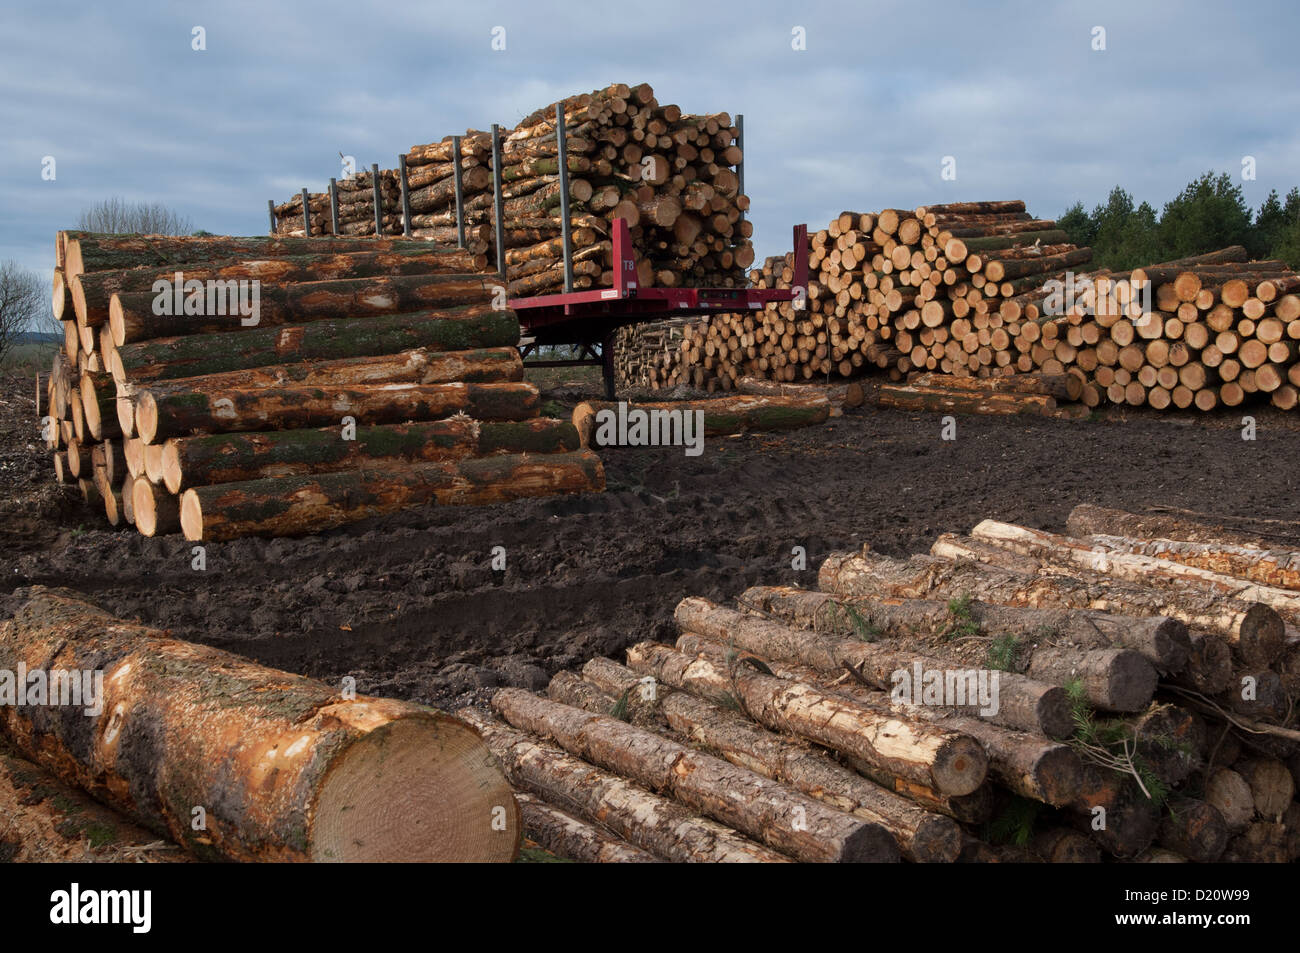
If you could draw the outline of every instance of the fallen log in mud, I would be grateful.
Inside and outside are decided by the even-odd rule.
[[[831,405],[825,396],[738,396],[709,400],[645,403],[591,401],[580,403],[574,410],[572,419],[584,447],[678,445],[689,427],[691,437],[704,437],[763,431],[780,431],[818,424],[827,420]],[[697,413],[702,415],[702,430],[695,422]]]

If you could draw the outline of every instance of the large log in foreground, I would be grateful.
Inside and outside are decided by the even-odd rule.
[[[24,600],[12,619],[0,624],[0,665],[12,671],[103,672],[101,695],[76,699],[78,706],[6,705],[0,708],[0,727],[26,756],[147,827],[170,837],[199,858],[274,861],[512,860],[517,850],[520,823],[513,797],[497,764],[470,726],[439,712],[400,701],[363,697],[348,699],[322,683],[269,669],[216,649],[177,641],[143,625],[126,622],[80,600],[74,592],[33,587],[19,592]]]
[[[192,488],[181,494],[180,525],[188,540],[222,541],[245,535],[281,536],[311,533],[423,503],[486,504],[549,494],[596,491],[604,488],[604,472],[598,457],[590,451],[542,455],[516,454],[397,467],[368,464],[361,469],[227,483]]]

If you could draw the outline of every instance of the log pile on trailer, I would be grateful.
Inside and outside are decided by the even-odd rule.
[[[690,115],[675,105],[659,103],[650,85],[614,85],[540,108],[503,133],[500,147],[505,255],[511,297],[552,293],[564,289],[559,141],[556,132],[556,107],[563,104],[569,215],[572,231],[574,289],[612,286],[610,224],[616,217],[627,220],[638,255],[638,282],[642,287],[687,285],[729,287],[744,284],[744,271],[753,261],[750,223],[742,219],[749,199],[740,192],[738,130],[729,114]],[[464,248],[489,255],[496,268],[492,133],[469,129],[464,135],[413,147],[404,156],[410,236],[454,248],[463,229]],[[368,171],[338,182],[340,234],[376,234],[373,173]],[[400,171],[381,171],[380,213],[383,235],[404,232]],[[277,234],[306,235],[301,195],[275,207]],[[330,195],[326,193],[307,196],[312,234],[332,233]],[[462,201],[456,206],[457,170]]]
[[[746,591],[734,609],[692,597],[676,606],[676,644],[640,643],[628,650],[624,665],[601,657],[554,677],[544,698],[516,689],[499,690],[487,708],[465,712],[528,800],[525,829],[547,847],[580,860],[803,861],[1282,862],[1300,858],[1300,737],[1294,708],[1300,685],[1300,553],[1273,550],[1268,539],[1233,537],[1211,523],[1080,506],[1070,516],[1068,537],[985,520],[968,536],[942,535],[929,554],[898,560],[866,550],[829,556],[820,569],[820,590],[758,586]]]
[[[481,274],[485,258],[472,252],[392,239],[177,238],[60,233],[58,282],[66,284],[62,313],[66,346],[56,357],[42,405],[49,408],[44,430],[59,481],[77,483],[88,503],[102,504],[110,524],[130,523],[147,536],[182,531],[191,541],[308,533],[425,502],[482,503],[603,488],[603,472],[595,456],[580,449],[570,423],[540,417],[538,390],[522,380],[518,319],[505,306],[496,277]],[[234,306],[257,301],[256,312]]]

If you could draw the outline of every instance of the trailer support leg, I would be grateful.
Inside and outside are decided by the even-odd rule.
[[[602,370],[604,385],[605,399],[611,401],[615,400],[614,331],[604,335],[601,346]]]

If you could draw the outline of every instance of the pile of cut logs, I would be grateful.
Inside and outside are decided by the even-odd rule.
[[[1063,300],[1057,289],[1040,290],[1002,304],[1002,317],[1039,328],[1039,337],[1021,366],[1071,372],[1085,382],[1082,400],[1091,406],[1106,402],[1139,406],[1209,409],[1240,406],[1252,395],[1267,396],[1273,405],[1290,411],[1300,403],[1300,364],[1297,360],[1300,320],[1300,277],[1282,261],[1248,261],[1245,248],[1234,246],[1210,253],[1115,274],[1100,272],[1076,278],[1073,301]]]
[[[640,643],[628,650],[625,665],[601,657],[552,679],[545,698],[512,688],[498,691],[487,709],[465,710],[516,785],[528,835],[560,854],[587,861],[970,861],[1088,862],[1111,858],[1141,862],[1287,861],[1300,858],[1300,737],[1294,708],[1300,685],[1300,552],[1280,551],[1276,540],[1188,517],[1142,516],[1085,505],[1070,514],[1069,537],[987,520],[967,536],[943,535],[928,554],[900,560],[865,551],[830,555],[819,570],[820,591],[783,587],[752,587],[733,609],[692,597],[676,606],[677,644]]]
[[[810,277],[804,309],[783,302],[762,314],[726,314],[683,326],[679,354],[656,358],[648,387],[688,383],[700,388],[730,390],[745,376],[785,381],[844,378],[876,368],[898,383],[919,371],[985,379],[1028,373],[1073,376],[1072,398],[1092,407],[1105,403],[1203,409],[1242,404],[1250,394],[1268,394],[1275,405],[1288,410],[1300,404],[1300,276],[1280,261],[1248,261],[1244,248],[1235,247],[1114,275],[1106,271],[1082,272],[1092,251],[1072,245],[1054,221],[1033,219],[1020,201],[988,201],[861,214],[846,212],[810,238]],[[791,287],[793,254],[767,260],[749,276],[757,287]],[[634,331],[627,333],[626,351],[643,351]]]
[[[102,506],[111,525],[132,524],[146,536],[181,531],[191,540],[308,533],[423,503],[481,503],[603,488],[603,472],[596,456],[580,449],[571,423],[539,417],[539,392],[522,378],[517,317],[493,302],[495,277],[482,275],[483,255],[401,240],[126,236],[59,233],[54,310],[65,326],[65,344],[38,399],[58,480],[77,484],[87,501]]]
[[[676,106],[659,104],[650,85],[617,85],[564,99],[567,164],[575,289],[612,285],[610,224],[616,217],[627,220],[638,261],[638,282],[643,286],[711,285],[738,286],[753,258],[750,223],[741,219],[749,200],[739,192],[737,129],[728,114],[688,115]],[[551,103],[502,133],[501,168],[507,273],[510,295],[534,295],[563,289],[559,164],[555,105]],[[459,156],[451,136],[432,144],[414,146],[405,156],[411,235],[452,247],[458,242],[455,199],[456,165],[460,166],[466,249],[494,256],[492,135],[471,129],[459,139]],[[349,234],[376,233],[372,174],[363,172],[340,183],[339,231]],[[399,172],[381,172],[381,210],[385,235],[403,232]],[[305,234],[300,195],[275,209],[279,234]],[[328,194],[308,196],[312,235],[332,231]]]

